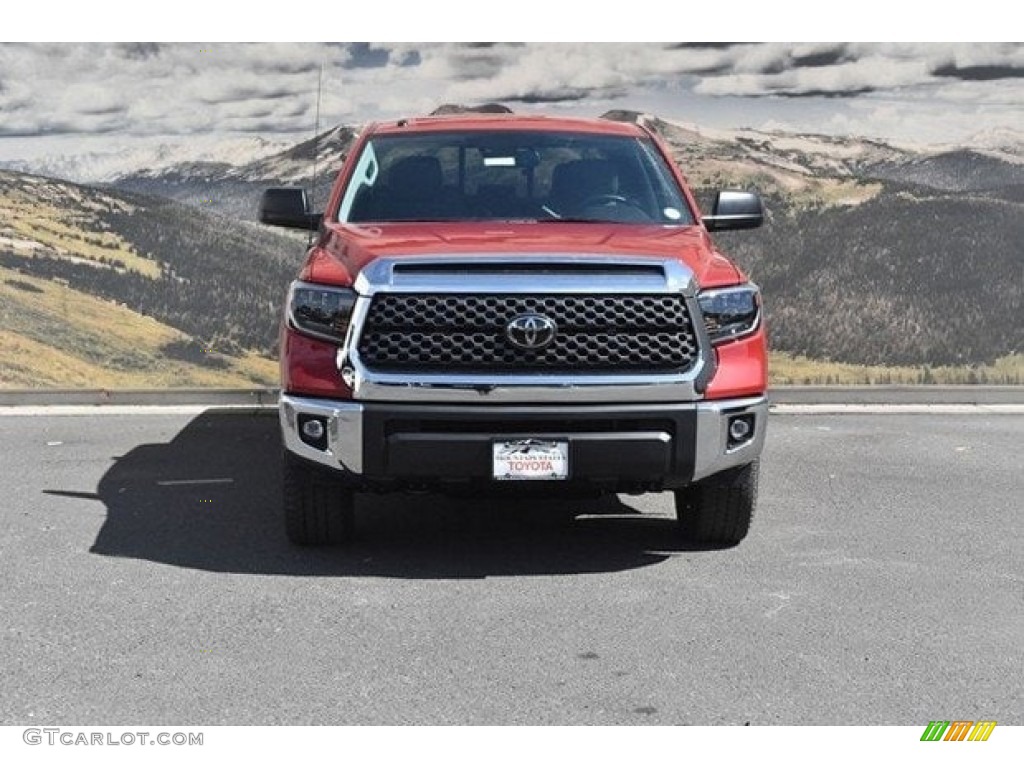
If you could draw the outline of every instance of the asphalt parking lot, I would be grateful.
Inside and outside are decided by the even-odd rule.
[[[216,408],[200,415],[0,416],[0,594],[4,683],[0,690],[0,723],[9,724],[91,723],[234,724],[922,724],[934,719],[984,719],[1024,725],[1024,527],[1022,523],[1024,416],[985,414],[773,415],[764,459],[759,510],[749,538],[735,550],[701,550],[677,538],[668,494],[574,503],[568,519],[563,504],[417,496],[362,497],[359,506],[360,541],[347,549],[301,550],[286,544],[279,518],[279,442],[275,418]]]

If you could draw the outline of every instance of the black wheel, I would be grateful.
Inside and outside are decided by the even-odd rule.
[[[749,531],[756,502],[759,470],[759,462],[755,461],[745,466],[729,469],[697,482],[686,488],[675,491],[676,510],[679,529],[686,538],[696,542],[720,546],[735,546],[743,540]]]
[[[313,546],[344,543],[352,538],[354,526],[354,491],[338,482],[327,472],[301,462],[287,453],[283,460],[283,494],[286,535],[292,543],[304,546]]]

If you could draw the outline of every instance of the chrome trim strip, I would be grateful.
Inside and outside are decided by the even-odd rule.
[[[380,258],[367,265],[356,279],[357,299],[346,339],[336,357],[337,368],[357,401],[512,403],[595,403],[682,402],[699,400],[715,369],[716,362],[696,297],[697,285],[692,271],[679,261],[657,257],[617,256],[593,256],[581,254],[519,255],[469,254]],[[360,359],[356,341],[360,337],[374,295],[379,292],[478,293],[554,293],[577,294],[681,293],[685,297],[698,347],[697,361],[683,374],[566,375],[562,374],[472,374],[434,373],[398,374],[370,370]],[[659,267],[664,275],[600,273],[602,265],[615,266]],[[515,266],[540,268],[553,265],[580,267],[580,274],[523,270],[516,274]],[[506,265],[508,272],[473,274],[472,266],[492,267]],[[455,280],[451,271],[424,272],[431,265],[446,268],[467,267]],[[401,265],[415,265],[416,272],[402,273]]]
[[[766,433],[768,406],[767,396],[760,396],[752,398],[706,401],[695,404],[697,412],[697,428],[695,452],[694,481],[699,480],[729,468],[749,463],[758,458],[762,451]],[[751,412],[755,417],[755,428],[753,436],[741,446],[731,449],[727,448],[728,417]]]
[[[590,376],[584,377],[546,376],[459,376],[457,380],[448,375],[440,374],[413,376],[375,374],[370,378],[353,370],[352,390],[360,401],[385,401],[483,404],[492,403],[560,403],[568,405],[590,403],[620,404],[666,402],[684,402],[698,400],[700,396],[693,380],[683,380],[674,376]],[[705,362],[699,362],[692,371],[694,380],[701,374]]]

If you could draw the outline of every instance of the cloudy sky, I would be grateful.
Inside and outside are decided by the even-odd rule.
[[[504,102],[516,110],[595,115],[616,107],[655,112],[668,118],[720,128],[755,127],[872,136],[901,142],[930,143],[958,142],[989,129],[1024,127],[1024,44],[986,44],[588,43],[470,44],[168,43],[66,44],[4,43],[0,45],[0,160],[27,158],[43,153],[104,150],[134,143],[226,135],[255,135],[271,138],[307,136],[313,128],[318,70],[324,66],[321,126],[424,113],[443,103]]]

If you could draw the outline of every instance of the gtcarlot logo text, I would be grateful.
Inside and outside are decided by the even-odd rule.
[[[27,728],[23,733],[23,740],[27,745],[103,746],[203,746],[203,733],[130,731],[116,732],[99,732],[79,731],[57,728]]]

